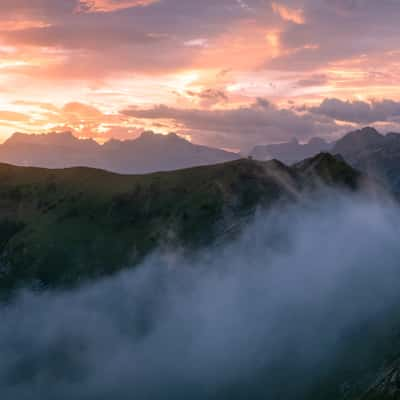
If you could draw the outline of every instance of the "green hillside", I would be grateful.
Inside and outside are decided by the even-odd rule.
[[[355,188],[360,178],[359,174],[345,163],[327,154],[322,154],[291,168],[277,161],[259,162],[248,160],[239,160],[223,164],[155,174],[131,176],[114,174],[100,170],[85,168],[75,168],[60,170],[51,170],[0,165],[0,288],[7,290],[26,285],[40,288],[74,284],[82,280],[109,274],[124,267],[135,265],[158,246],[181,246],[192,250],[210,243],[242,216],[251,214],[257,206],[267,207],[277,200],[293,201],[305,190],[323,182]]]

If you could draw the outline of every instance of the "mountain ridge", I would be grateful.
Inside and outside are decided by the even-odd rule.
[[[329,154],[323,154],[316,159],[311,159],[306,162],[313,165],[313,172],[297,167],[289,167],[279,161],[260,162],[244,159],[208,166],[197,167],[170,172],[162,172],[144,175],[121,175],[102,170],[82,167],[55,170],[0,164],[0,289],[15,288],[21,285],[31,285],[35,283],[41,287],[49,287],[75,283],[79,280],[103,276],[129,265],[135,265],[168,238],[170,245],[193,249],[200,248],[212,242],[224,233],[228,225],[254,213],[257,207],[268,208],[273,204],[297,201],[324,184],[349,190],[355,190],[362,185],[363,175]]]
[[[81,139],[76,137],[69,131],[56,133],[33,135],[18,133],[13,135],[0,146],[0,161],[18,166],[34,166],[46,168],[65,168],[77,166],[84,166],[108,170],[113,172],[129,174],[148,173],[167,170],[173,170],[202,165],[207,165],[234,160],[240,158],[238,154],[205,146],[196,145],[173,133],[165,135],[156,134],[150,131],[143,132],[138,138],[123,141],[112,139],[102,145],[91,139]]]
[[[280,160],[287,164],[292,164],[313,156],[321,152],[326,152],[330,150],[333,144],[327,142],[323,139],[318,137],[314,137],[304,144],[300,144],[296,138],[288,142],[264,145],[256,145],[250,153],[252,158],[262,161],[275,158]]]
[[[367,127],[362,129],[351,132],[346,135],[336,143],[332,150],[332,153],[339,153],[352,166],[383,182],[392,188],[397,194],[400,190],[400,134],[392,132],[385,135],[381,134],[375,128]]]

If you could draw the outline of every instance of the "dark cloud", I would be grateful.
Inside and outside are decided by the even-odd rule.
[[[178,0],[166,0],[159,2],[155,2],[146,7],[136,7],[120,10],[114,13],[88,13],[78,14],[74,12],[79,4],[79,0],[21,0],[14,2],[7,0],[0,5],[0,10],[4,10],[3,18],[9,20],[13,18],[19,21],[23,18],[34,18],[40,21],[48,22],[54,30],[46,31],[38,31],[65,38],[65,47],[80,33],[83,43],[100,35],[98,46],[101,50],[101,39],[106,37],[105,32],[112,38],[128,41],[135,32],[142,32],[149,35],[162,35],[180,37],[182,41],[205,35],[206,37],[225,30],[224,24],[245,18],[246,16],[236,2],[231,0],[223,0],[217,3],[210,0],[204,0],[201,4],[193,1],[182,2]],[[31,44],[35,42],[35,38],[29,39],[28,31],[20,36],[21,42]],[[37,45],[41,45],[42,36],[37,32],[39,39]],[[113,0],[108,3],[119,4]],[[70,34],[72,39],[68,38]]]
[[[44,65],[40,67],[44,75],[53,76],[52,67],[57,77],[86,77],[111,74],[120,71],[145,71],[150,73],[159,70],[167,71],[172,68],[178,69],[185,68],[199,51],[183,44],[197,37],[211,37],[225,31],[227,25],[246,18],[243,9],[233,0],[224,0],[217,3],[210,0],[205,0],[200,3],[192,1],[165,0],[160,2],[155,2],[145,7],[133,7],[106,13],[77,13],[78,0],[19,0],[15,1],[3,0],[0,5],[0,43],[15,46],[32,46],[45,49],[52,48],[64,53],[65,71],[62,65],[50,66]],[[27,70],[27,74],[33,74],[32,70]],[[78,49],[85,52],[73,52]]]
[[[73,13],[75,8],[78,3],[78,0],[2,0],[0,3],[0,20],[11,18],[21,19],[22,18],[55,18]]]
[[[328,135],[340,129],[332,120],[323,116],[314,116],[307,113],[301,114],[289,109],[281,109],[264,99],[258,99],[256,103],[251,105],[237,108],[220,110],[180,109],[161,105],[146,109],[142,109],[133,107],[122,112],[123,114],[140,119],[170,119],[180,124],[189,131],[195,141],[209,143],[216,146],[240,148],[244,150],[260,143],[278,142],[294,138],[305,139],[315,135]]]
[[[299,80],[294,84],[300,87],[307,87],[320,86],[328,83],[328,77],[324,74],[315,74],[308,76],[310,77],[303,79]]]
[[[362,101],[344,101],[334,98],[326,99],[317,107],[313,107],[308,110],[314,113],[324,115],[337,120],[365,124],[395,120],[400,118],[400,102],[391,100],[373,101],[369,103]]]
[[[7,32],[0,32],[0,36],[11,45],[23,45],[45,47],[57,47],[69,49],[99,49],[100,43],[103,49],[111,47],[120,47],[127,44],[139,43],[142,45],[150,44],[162,39],[144,32],[136,31],[134,27],[118,26],[113,25],[111,30],[106,22],[102,27],[105,30],[99,30],[98,24],[90,24],[83,22],[75,25],[73,30],[70,26],[60,25],[56,25],[24,29]]]
[[[206,143],[219,147],[239,148],[246,151],[254,145],[286,141],[295,137],[301,141],[316,136],[321,136],[327,139],[332,140],[356,127],[371,124],[384,131],[399,129],[400,117],[400,102],[388,99],[368,101],[345,101],[333,98],[323,100],[319,105],[313,107],[292,105],[288,108],[280,108],[263,98],[258,98],[253,104],[236,108],[220,109],[183,109],[160,105],[149,108],[142,108],[132,107],[121,112],[123,115],[146,120],[172,120],[186,132],[190,134],[195,142]],[[322,83],[324,77],[316,76],[313,83],[320,79]],[[303,81],[304,86],[312,83]],[[341,121],[340,125],[334,121]]]
[[[199,92],[187,91],[187,94],[194,97],[198,97],[202,99],[209,99],[224,100],[228,100],[228,96],[227,95],[224,91],[216,89],[206,89]]]
[[[65,50],[84,49],[91,51],[86,56],[93,66],[99,67],[99,59],[114,59],[114,64],[107,60],[107,67],[102,70],[103,75],[116,69],[154,71],[158,62],[161,69],[170,67],[179,68],[180,62],[185,61],[182,65],[187,66],[200,60],[199,53],[201,49],[183,45],[201,38],[214,47],[220,38],[235,34],[239,35],[231,43],[228,36],[222,45],[229,46],[240,39],[240,24],[253,24],[256,30],[279,31],[279,44],[281,51],[272,57],[267,45],[264,59],[261,63],[266,69],[313,70],[331,63],[362,55],[380,53],[397,49],[397,40],[400,33],[398,22],[400,15],[398,4],[395,0],[374,1],[336,0],[332,1],[308,0],[299,1],[291,0],[272,1],[252,0],[243,1],[233,0],[211,0],[195,1],[167,0],[151,2],[146,6],[118,8],[124,4],[135,4],[134,0],[117,1],[113,0],[98,0],[87,3],[87,12],[76,13],[82,3],[77,0],[3,0],[0,5],[0,21],[10,23],[0,31],[0,40],[7,43],[41,47],[54,47]],[[296,23],[283,19],[274,9],[301,10],[305,23]],[[77,69],[81,61],[79,54],[71,54],[72,61],[67,67],[72,70]],[[111,11],[115,5],[115,12],[96,12],[96,2],[109,5]],[[43,23],[44,26],[30,26],[15,30],[19,22],[24,21]],[[255,38],[250,31],[246,31],[249,50]],[[243,59],[254,57],[243,48]],[[82,74],[89,75],[88,71],[81,69]],[[105,47],[109,53],[104,58]]]
[[[199,92],[192,91],[190,90],[186,92],[189,96],[200,99],[200,104],[205,107],[211,106],[220,103],[224,103],[228,101],[228,96],[224,90],[214,89],[208,88],[210,89],[205,89]]]
[[[271,60],[266,60],[265,68],[273,68],[295,70],[311,70],[326,66],[330,63],[342,61],[364,55],[370,55],[375,60],[375,53],[381,53],[395,49],[398,35],[400,34],[400,27],[396,22],[400,16],[400,9],[396,0],[385,0],[378,2],[371,0],[336,0],[332,1],[324,0],[306,0],[302,2],[303,5],[305,24],[289,24],[284,28],[280,37],[281,45],[286,51]],[[298,5],[299,1],[286,1],[282,3],[294,6]]]

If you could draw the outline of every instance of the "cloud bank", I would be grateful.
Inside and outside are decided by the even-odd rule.
[[[362,101],[343,101],[339,99],[332,98],[330,99],[326,99],[317,107],[312,107],[310,110],[315,113],[323,115],[338,120],[362,124],[390,121],[397,123],[400,121],[400,102],[387,99],[379,101],[374,100],[370,102]]]
[[[289,108],[280,108],[262,98],[258,98],[253,104],[236,108],[213,110],[189,109],[181,109],[161,105],[146,109],[139,109],[134,107],[123,110],[122,114],[138,119],[157,120],[169,120],[174,122],[197,142],[204,143],[209,143],[217,147],[236,147],[245,150],[252,147],[256,144],[268,142],[278,142],[292,139],[294,137],[303,140],[317,135],[329,137],[333,132],[344,130],[346,126],[338,127],[333,120],[322,115],[313,115],[309,113],[300,114]]]
[[[381,324],[399,299],[399,238],[400,215],[398,207],[391,204],[329,193],[328,198],[282,210],[259,214],[234,242],[211,248],[190,260],[182,258],[175,253],[153,256],[139,268],[70,292],[34,294],[25,291],[14,303],[1,307],[0,344],[0,389],[3,399],[166,399],[225,399],[272,398],[300,399],[330,372],[335,359],[344,353],[346,359],[357,359],[357,344],[368,336],[379,337]]]

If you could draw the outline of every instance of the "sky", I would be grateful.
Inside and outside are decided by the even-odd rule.
[[[248,149],[257,144],[276,143],[296,138],[301,141],[317,135],[332,141],[347,131],[370,124],[385,132],[400,130],[400,10],[399,0],[80,0],[0,0],[0,142],[16,131],[34,133],[71,130],[77,137],[92,138],[102,143],[111,138],[122,139],[136,138],[144,129],[160,133],[176,132],[194,143],[236,150]]]

